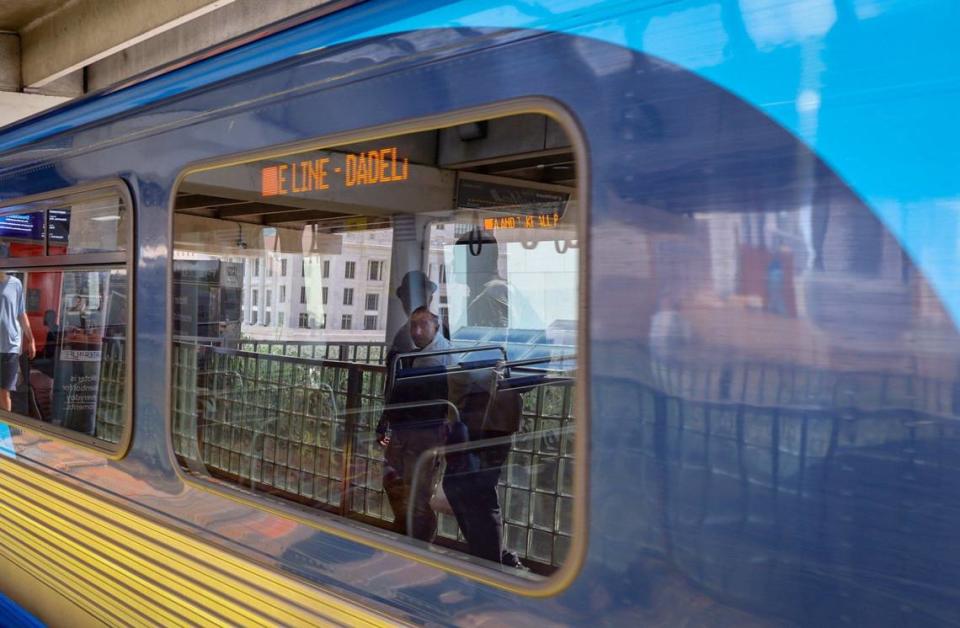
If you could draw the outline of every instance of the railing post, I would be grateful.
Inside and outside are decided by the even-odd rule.
[[[345,437],[343,454],[340,514],[345,517],[350,511],[352,473],[354,450],[359,414],[362,403],[361,395],[363,371],[352,364],[348,368],[346,403],[346,410],[344,422]],[[342,352],[345,347],[340,347]]]

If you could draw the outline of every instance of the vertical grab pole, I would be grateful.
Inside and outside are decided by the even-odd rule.
[[[346,517],[350,511],[351,487],[352,476],[350,472],[352,465],[359,413],[361,408],[362,370],[356,365],[351,364],[347,368],[347,384],[346,407],[344,424],[345,436],[341,474],[342,478],[340,514]]]

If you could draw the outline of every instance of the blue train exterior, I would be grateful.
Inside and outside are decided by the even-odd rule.
[[[367,2],[135,85],[78,101],[0,132],[0,201],[118,177],[129,186],[136,212],[134,431],[128,454],[107,464],[115,479],[110,499],[354,601],[411,621],[660,625],[942,625],[960,623],[960,437],[958,235],[957,43],[958,7],[949,2],[892,0],[793,2],[486,2],[464,0],[446,3]],[[571,582],[547,597],[504,590],[257,509],[185,482],[170,449],[170,403],[170,331],[171,197],[184,168],[270,147],[524,100],[549,103],[571,118],[585,148],[586,272],[584,307],[587,335],[579,345],[589,412],[578,428],[587,445],[585,553]],[[17,454],[45,468],[78,468],[99,454],[32,447]],[[285,522],[288,533],[236,532],[262,516]],[[87,491],[108,490],[85,480]]]

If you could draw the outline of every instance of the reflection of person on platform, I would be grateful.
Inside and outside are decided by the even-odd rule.
[[[404,312],[409,318],[413,311],[423,306],[430,307],[433,296],[437,289],[437,284],[430,280],[425,273],[415,270],[406,273],[403,278],[401,284],[396,291],[396,295],[401,303]],[[387,364],[391,363],[391,358],[398,354],[418,350],[410,334],[410,324],[409,320],[398,329],[388,350]]]
[[[400,301],[406,316],[410,317],[413,311],[423,306],[430,307],[433,295],[437,289],[437,285],[428,278],[426,274],[417,270],[406,272],[395,294]],[[392,386],[393,363],[397,355],[418,350],[410,333],[410,323],[409,318],[398,330],[395,334],[392,342],[387,351],[386,362],[388,369],[388,376],[387,389]],[[383,414],[380,419],[376,428],[377,439],[381,444],[386,445],[385,438],[388,427],[387,415]]]
[[[11,391],[15,391],[19,367],[19,357],[22,350],[32,360],[35,356],[35,343],[25,308],[24,288],[20,280],[4,272],[0,272],[0,409],[11,411]]]
[[[475,230],[461,237],[456,244],[470,246],[465,278],[470,292],[470,299],[467,305],[467,325],[472,326],[505,328],[509,326],[509,288],[507,282],[500,277],[498,264],[500,255],[499,246],[495,238],[488,233]],[[458,269],[458,275],[464,272]]]
[[[510,566],[521,566],[515,554],[504,551],[502,535],[502,515],[497,485],[511,447],[510,437],[519,425],[521,400],[519,394],[512,391],[497,392],[492,400],[489,386],[474,389],[459,397],[456,402],[465,428],[451,434],[446,443],[452,445],[467,441],[479,444],[464,454],[447,455],[448,466],[443,479],[443,488],[472,555]],[[467,269],[457,269],[458,276],[465,272],[471,298],[467,305],[467,324],[471,326],[509,328],[511,319],[511,306],[518,308],[508,282],[501,278],[498,268],[500,252],[496,239],[490,234],[474,231],[459,239],[458,245],[468,245]],[[520,315],[517,320],[533,317]]]
[[[403,386],[394,386],[388,404],[411,406],[387,410],[384,414],[392,431],[381,440],[386,446],[383,484],[395,516],[395,531],[425,541],[432,541],[436,534],[437,518],[430,505],[430,499],[437,480],[438,462],[435,456],[420,461],[429,449],[443,445],[442,427],[447,418],[448,406],[441,401],[448,397],[446,387],[433,378],[418,386],[415,377],[412,382]],[[428,353],[450,349],[451,345],[441,332],[439,317],[422,305],[411,314],[409,322],[410,335],[417,352]],[[450,365],[455,357],[450,354],[428,355],[413,360],[412,368]],[[412,509],[412,529],[407,529],[407,509]]]

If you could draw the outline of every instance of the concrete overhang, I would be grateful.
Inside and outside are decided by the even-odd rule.
[[[25,89],[41,88],[56,80],[84,67],[233,2],[235,0],[76,0],[69,2],[53,2],[49,0],[0,0],[0,24],[20,34],[21,82]]]
[[[194,55],[220,48],[262,29],[279,28],[356,3],[360,0],[0,0],[0,105],[0,126],[73,97],[127,82],[160,71]]]

